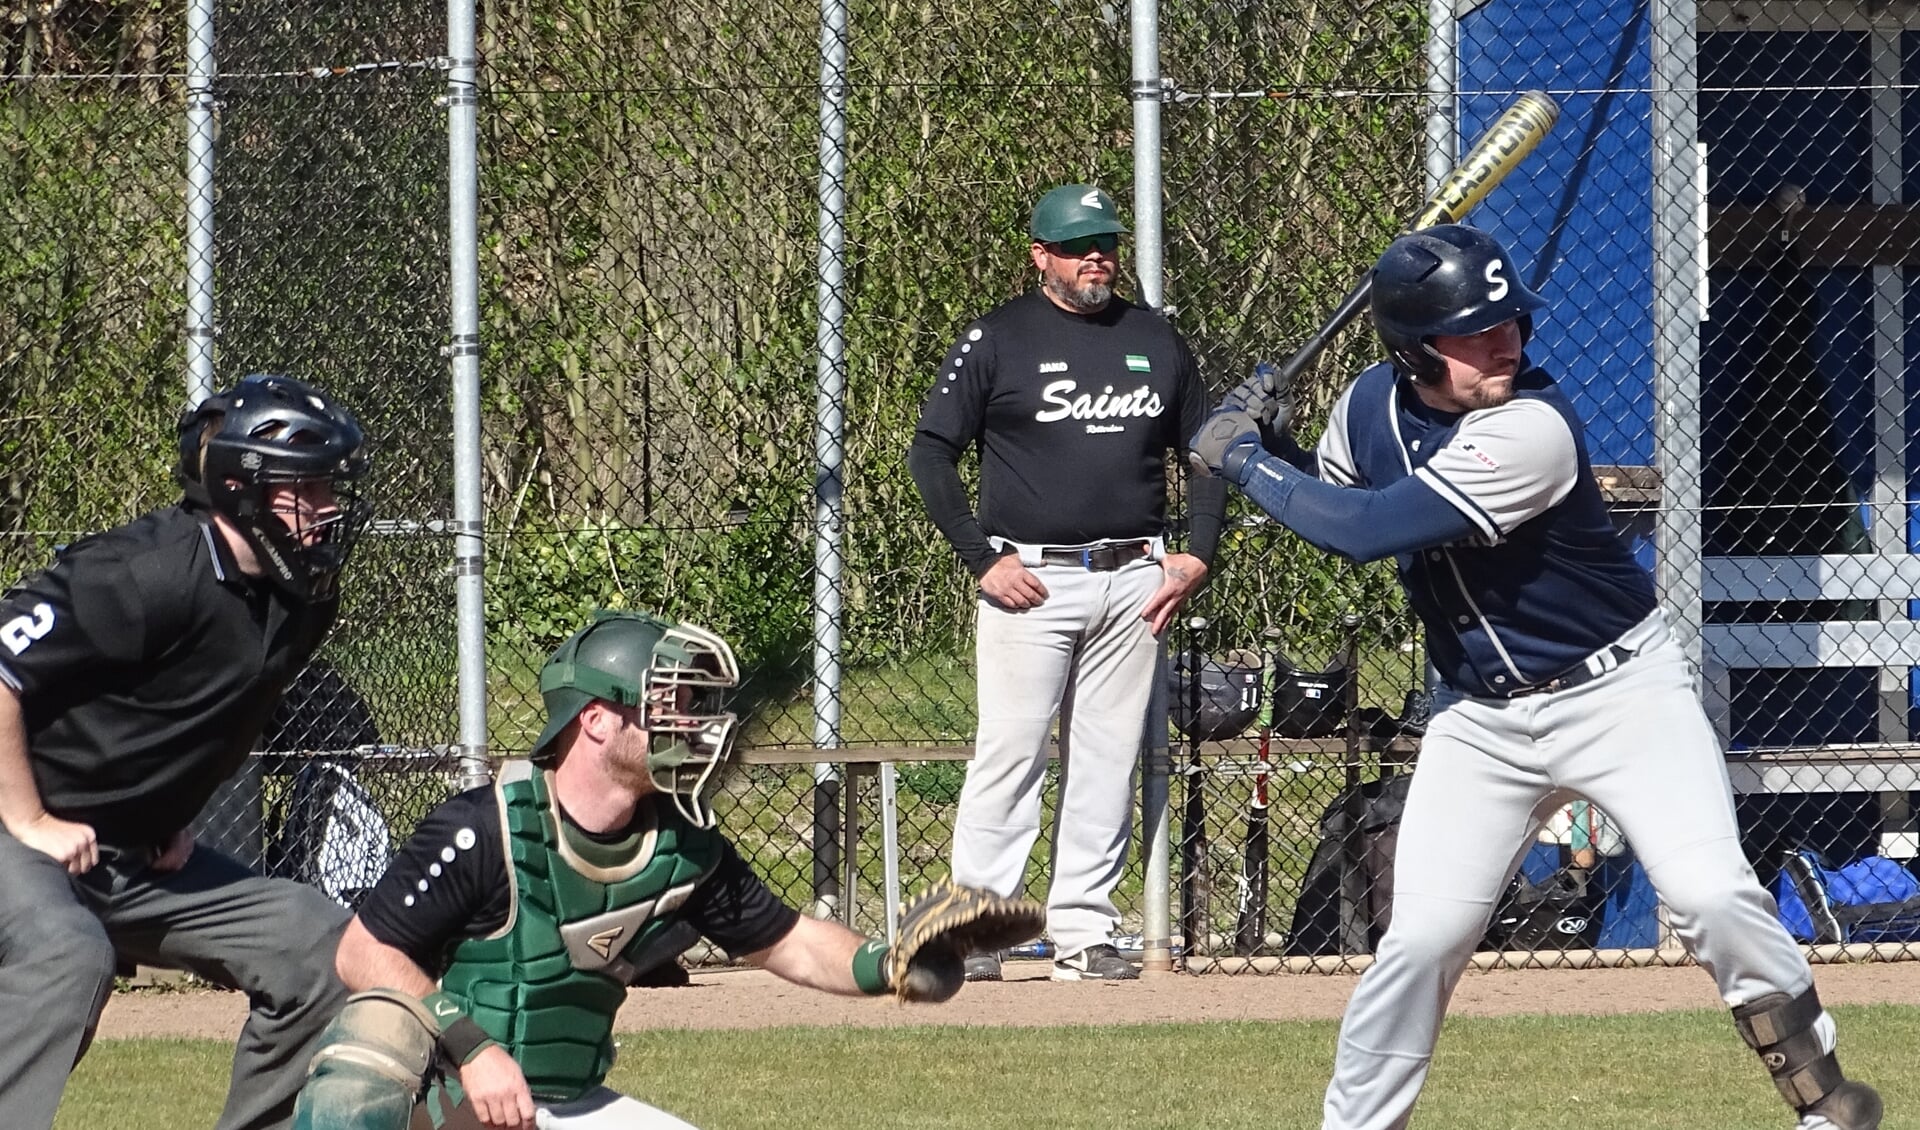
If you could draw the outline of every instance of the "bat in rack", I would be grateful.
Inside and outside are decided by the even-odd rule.
[[[1235,953],[1240,956],[1253,956],[1265,946],[1268,911],[1270,841],[1268,781],[1272,766],[1271,756],[1275,703],[1275,684],[1280,630],[1272,625],[1263,631],[1261,661],[1263,702],[1252,793],[1246,814],[1239,912],[1235,932]]]
[[[1524,93],[1511,104],[1440,183],[1406,229],[1410,231],[1460,221],[1537,147],[1558,120],[1559,107],[1546,93],[1537,90]],[[1268,370],[1268,388],[1276,391],[1292,388],[1297,378],[1368,303],[1373,275],[1368,271],[1293,356]]]

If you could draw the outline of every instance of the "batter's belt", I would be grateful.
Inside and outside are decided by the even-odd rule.
[[[1545,693],[1553,693],[1578,687],[1614,670],[1635,656],[1638,651],[1615,644],[1591,655],[1565,672],[1543,683],[1513,691],[1507,697],[1516,698]]]

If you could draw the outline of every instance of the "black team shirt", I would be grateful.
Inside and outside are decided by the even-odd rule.
[[[977,577],[998,557],[986,538],[991,534],[1024,544],[1072,546],[1098,541],[1148,539],[1166,533],[1165,452],[1182,451],[1209,411],[1209,398],[1191,351],[1164,317],[1116,297],[1096,315],[1064,311],[1037,288],[996,308],[965,329],[949,352],[924,404],[907,462],[932,519]],[[1225,509],[1221,480],[1194,480],[1191,552],[1210,563]],[[956,468],[966,448],[980,448],[980,496],[977,514],[970,508]]]

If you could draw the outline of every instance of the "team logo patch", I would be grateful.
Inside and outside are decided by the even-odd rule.
[[[1126,355],[1126,367],[1133,372],[1151,372],[1149,359],[1143,355],[1130,355]]]
[[[258,470],[262,465],[262,456],[256,452],[249,451],[242,454],[241,463],[246,470]]]

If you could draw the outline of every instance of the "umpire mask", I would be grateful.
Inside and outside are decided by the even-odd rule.
[[[729,645],[707,630],[642,612],[599,610],[593,621],[565,641],[551,656],[541,671],[540,687],[549,718],[532,751],[535,762],[551,761],[553,741],[595,699],[641,707],[648,736],[647,770],[656,789],[672,797],[678,810],[695,826],[708,829],[716,823],[710,800],[720,785],[720,770],[729,756],[737,732],[738,716],[722,709],[725,692],[739,684],[738,664]]]

